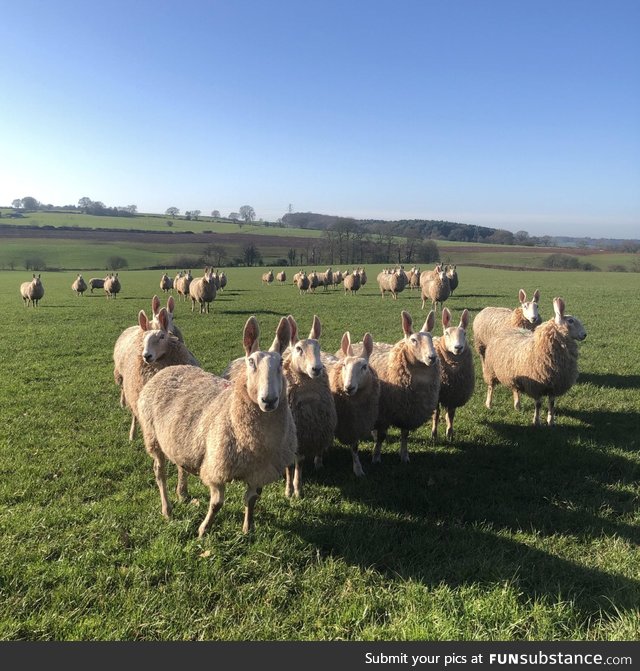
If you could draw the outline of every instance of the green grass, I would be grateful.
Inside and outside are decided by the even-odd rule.
[[[457,413],[455,442],[432,445],[426,426],[410,436],[410,465],[398,462],[398,433],[383,451],[383,464],[373,468],[365,445],[363,480],[353,477],[349,450],[337,444],[328,454],[322,472],[306,472],[304,500],[286,500],[281,482],[267,486],[257,507],[255,535],[241,535],[243,486],[231,484],[226,503],[206,538],[195,537],[206,508],[207,493],[195,477],[190,488],[197,502],[176,505],[172,521],[163,520],[151,463],[139,439],[128,443],[129,415],[119,407],[111,360],[114,341],[158,291],[160,272],[121,272],[122,293],[112,302],[99,293],[78,298],[70,292],[74,273],[42,273],[46,293],[38,309],[23,307],[17,288],[31,273],[0,272],[0,299],[4,325],[0,348],[0,537],[0,639],[75,640],[192,640],[197,639],[276,640],[627,640],[640,638],[639,476],[640,340],[628,317],[636,312],[640,275],[611,274],[510,272],[459,267],[460,287],[447,303],[456,320],[465,306],[474,316],[485,305],[515,306],[518,288],[540,289],[542,318],[551,317],[553,296],[563,295],[569,311],[582,319],[589,336],[580,346],[580,379],[558,402],[556,428],[531,428],[532,401],[524,398],[524,412],[514,412],[508,390],[497,388],[491,412],[483,406],[485,391],[477,359],[475,396]],[[294,314],[304,334],[316,313],[323,323],[322,348],[335,351],[346,328],[357,340],[369,329],[376,339],[394,342],[400,338],[400,309],[408,309],[418,328],[425,319],[417,293],[406,290],[396,301],[378,296],[373,266],[369,284],[354,298],[332,291],[302,296],[289,284],[262,286],[259,269],[229,269],[229,288],[215,299],[210,316],[191,313],[188,304],[178,302],[175,316],[189,346],[207,370],[218,373],[241,352],[242,328],[249,314],[257,314],[267,344],[281,315]],[[175,487],[175,470],[170,468],[170,487]]]

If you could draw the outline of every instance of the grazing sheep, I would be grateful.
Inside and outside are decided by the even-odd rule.
[[[300,294],[304,293],[309,291],[310,286],[310,282],[309,278],[305,272],[301,270],[297,275],[297,279],[296,283]]]
[[[138,398],[143,387],[158,371],[169,366],[187,364],[200,367],[198,361],[180,340],[169,332],[169,318],[166,308],[161,308],[157,316],[158,329],[149,321],[143,309],[139,313],[138,320],[139,328],[133,333],[128,329],[119,337],[114,348],[114,379],[122,385],[121,402],[125,401],[133,416],[128,439],[133,440],[135,433]]]
[[[533,425],[540,425],[540,412],[543,395],[548,397],[547,425],[552,426],[555,422],[555,400],[571,388],[578,376],[578,348],[576,340],[583,341],[587,334],[581,322],[575,317],[565,314],[565,301],[557,296],[553,301],[555,317],[543,323],[533,331],[522,329],[505,329],[495,334],[486,346],[483,370],[483,377],[488,386],[486,407],[490,409],[495,385],[499,383],[532,397],[535,402]],[[519,399],[515,407],[519,410]]]
[[[200,314],[210,313],[210,304],[216,297],[217,293],[214,276],[210,268],[204,268],[204,276],[191,280],[189,287],[189,293],[192,303],[192,313],[195,309],[196,302],[200,304]]]
[[[298,449],[295,458],[295,463],[288,466],[286,473],[285,495],[302,497],[302,465],[305,458],[313,458],[315,467],[322,467],[322,454],[332,445],[337,421],[336,410],[326,370],[321,358],[319,339],[321,332],[320,320],[314,315],[312,327],[308,339],[298,340],[298,325],[292,315],[288,315],[290,329],[290,346],[284,356],[284,373],[287,380],[288,398],[296,428]]]
[[[471,349],[468,344],[466,334],[469,321],[469,311],[464,308],[458,327],[451,326],[451,312],[445,307],[442,312],[443,337],[434,339],[434,346],[440,360],[441,372],[441,380],[438,405],[434,411],[432,423],[432,440],[436,439],[441,405],[445,409],[446,425],[446,437],[448,441],[453,441],[453,426],[456,409],[465,405],[473,394],[475,382],[475,373]]]
[[[243,369],[232,382],[192,366],[173,366],[158,373],[143,389],[138,404],[141,427],[147,451],[154,461],[154,471],[161,498],[162,514],[170,518],[172,507],[168,499],[166,480],[166,460],[170,460],[178,466],[177,498],[184,500],[187,496],[186,475],[190,473],[197,475],[210,491],[210,501],[207,513],[198,530],[199,538],[204,535],[223,504],[226,483],[236,479],[247,483],[243,532],[248,533],[253,527],[254,508],[264,486],[281,478],[284,470],[293,461],[296,448],[295,426],[289,405],[286,401],[286,383],[281,366],[283,352],[289,343],[290,333],[288,319],[282,318],[278,326],[275,339],[269,351],[259,350],[259,326],[253,315],[246,322],[243,334],[245,355]]]
[[[284,284],[286,281],[286,271],[279,271],[276,275],[276,279],[279,283]]]
[[[186,301],[189,294],[190,285],[193,279],[192,275],[190,270],[183,273],[174,280],[174,285],[179,296],[182,300]]]
[[[486,307],[477,314],[473,322],[473,332],[474,346],[483,361],[487,342],[497,333],[507,328],[522,328],[530,330],[534,330],[542,321],[539,314],[538,305],[540,294],[538,288],[534,293],[531,301],[527,300],[525,289],[520,289],[518,295],[520,306],[513,309],[502,307]]]
[[[111,274],[105,279],[104,284],[104,289],[107,299],[111,298],[115,299],[117,295],[121,289],[121,285],[117,272],[115,275]]]
[[[361,284],[361,277],[357,271],[353,273],[347,270],[344,276],[343,281],[345,294],[349,293],[352,295],[356,294],[360,288]]]
[[[409,313],[403,310],[401,315],[404,337],[394,345],[383,343],[374,343],[374,349],[369,361],[380,379],[380,399],[375,429],[375,446],[372,460],[375,464],[380,462],[382,444],[386,437],[390,426],[398,427],[401,433],[400,454],[401,461],[407,463],[409,459],[407,443],[409,432],[422,426],[432,415],[437,406],[440,387],[440,363],[434,347],[431,333],[435,323],[435,315],[433,311],[429,313],[421,331],[414,334],[412,327],[412,319]],[[354,349],[357,353],[363,351],[359,345]]]
[[[274,275],[272,269],[267,272],[262,274],[262,283],[271,284],[274,280]]]
[[[403,269],[399,268],[392,270],[384,270],[378,274],[377,279],[382,299],[387,291],[397,300],[397,294],[403,291],[407,283],[407,276]]]
[[[173,280],[165,273],[161,276],[160,285],[160,289],[164,292],[169,293],[173,288]]]
[[[83,278],[82,274],[78,274],[76,280],[72,284],[71,289],[75,292],[77,296],[82,296],[87,289],[87,283]]]
[[[446,275],[449,280],[450,290],[452,296],[454,291],[458,286],[459,282],[458,273],[457,275],[456,265],[448,265],[446,269]]]
[[[32,281],[24,282],[20,285],[20,291],[23,302],[27,307],[31,304],[34,307],[38,306],[39,300],[43,298],[44,294],[44,287],[42,283],[40,274],[37,275],[33,274]]]
[[[351,341],[350,334],[347,330],[342,337],[341,348],[336,357],[326,356],[323,360],[327,368],[329,383],[335,405],[337,420],[334,435],[339,441],[351,448],[354,475],[361,478],[364,474],[359,456],[359,442],[370,438],[377,419],[380,393],[380,383],[374,370],[369,364],[369,359],[373,350],[373,341],[370,333],[365,333],[363,339],[362,356],[356,356]]]
[[[103,278],[91,278],[89,281],[89,287],[92,294],[94,289],[100,289],[104,288],[104,283],[106,279],[107,278],[101,279]]]
[[[421,309],[424,309],[427,298],[432,304],[431,309],[436,311],[439,303],[442,308],[442,304],[450,295],[450,285],[446,272],[439,263],[434,270],[428,273],[421,273],[420,281],[422,302]]]

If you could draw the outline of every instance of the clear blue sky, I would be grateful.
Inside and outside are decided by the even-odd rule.
[[[541,234],[640,237],[640,1],[636,0],[311,0],[143,1],[0,0],[3,28],[0,43],[0,205],[27,196],[58,205],[76,203],[83,195],[111,206],[136,204],[141,212],[164,212],[168,206],[227,214],[249,204],[260,219],[277,220],[288,208],[362,218],[413,218],[442,219]]]

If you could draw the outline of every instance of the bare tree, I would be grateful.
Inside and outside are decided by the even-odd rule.
[[[174,218],[178,215],[180,211],[178,207],[173,206],[166,209],[165,213],[167,216],[171,216]]]

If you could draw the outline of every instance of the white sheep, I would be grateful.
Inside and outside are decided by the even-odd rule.
[[[322,454],[332,445],[337,419],[336,410],[325,367],[322,361],[319,340],[321,333],[321,322],[315,314],[308,339],[299,340],[297,323],[291,314],[288,318],[290,329],[290,345],[284,356],[284,373],[287,380],[289,404],[291,408],[296,428],[298,448],[294,464],[290,465],[286,471],[285,495],[302,497],[302,465],[306,458],[313,459],[316,468],[322,467]]]
[[[161,276],[160,285],[160,289],[164,292],[169,293],[173,288],[173,280],[165,273]]]
[[[403,291],[409,281],[406,274],[402,268],[396,268],[392,270],[385,269],[378,274],[377,279],[382,298],[386,292],[390,292],[395,300],[397,300],[397,294]]]
[[[297,277],[296,282],[300,295],[309,291],[310,283],[309,278],[304,270],[302,270],[298,273],[296,273]]]
[[[178,274],[174,280],[174,286],[179,296],[182,300],[186,301],[189,295],[189,291],[190,285],[193,279],[192,275],[190,270]]]
[[[441,264],[438,264],[433,271],[425,272],[421,273],[420,280],[421,294],[422,302],[421,309],[424,309],[427,300],[431,301],[431,309],[435,311],[439,303],[442,308],[442,304],[450,295],[450,287],[449,280]]]
[[[200,304],[200,314],[209,313],[210,309],[210,304],[216,297],[217,292],[216,287],[214,274],[210,268],[205,268],[203,276],[192,280],[189,285],[189,293],[192,303],[192,313],[195,309],[196,302]]]
[[[394,345],[383,343],[374,343],[374,349],[369,361],[380,379],[380,400],[374,434],[375,444],[372,461],[378,464],[381,460],[381,449],[390,426],[398,427],[401,433],[400,452],[401,462],[409,462],[408,443],[409,432],[422,426],[432,415],[437,406],[440,386],[440,363],[434,347],[431,332],[435,324],[435,315],[433,311],[429,313],[421,331],[415,333],[412,328],[412,319],[409,313],[403,310],[401,316],[404,337]],[[359,347],[353,349],[358,353],[362,350]]]
[[[446,270],[446,274],[449,281],[451,295],[453,295],[454,290],[459,286],[459,280],[457,272],[457,267],[454,263],[453,265],[447,265]]]
[[[342,337],[340,350],[333,356],[327,355],[322,357],[327,369],[330,388],[333,395],[337,418],[337,422],[334,433],[336,438],[351,449],[354,474],[359,477],[365,475],[359,457],[359,442],[370,438],[377,419],[380,393],[380,383],[374,369],[369,364],[369,359],[373,350],[373,340],[370,333],[364,333],[361,356],[356,356],[351,341],[350,333],[346,331]]]
[[[115,275],[111,274],[107,276],[104,281],[104,290],[106,294],[107,299],[111,298],[115,299],[117,295],[121,289],[121,285],[117,272]]]
[[[223,271],[219,273],[219,277],[220,291],[224,291],[225,288],[228,282],[228,278],[225,272]]]
[[[293,462],[296,446],[295,424],[286,397],[286,381],[283,374],[281,355],[289,343],[290,333],[288,319],[282,318],[278,326],[275,339],[269,351],[261,351],[259,347],[259,326],[254,315],[246,322],[243,334],[244,368],[232,382],[192,366],[173,366],[158,373],[143,389],[138,404],[141,427],[147,451],[154,461],[154,471],[161,498],[162,514],[170,518],[172,507],[168,499],[166,480],[166,461],[170,460],[178,466],[178,499],[187,497],[186,474],[197,474],[210,491],[208,511],[197,532],[200,537],[204,535],[223,504],[226,483],[236,479],[246,483],[243,532],[248,533],[253,527],[254,508],[264,486],[281,478],[286,467]]]
[[[72,289],[76,294],[78,296],[83,296],[83,295],[87,288],[87,283],[83,278],[82,274],[78,274],[76,278],[72,284]]]
[[[441,380],[438,405],[434,411],[432,423],[432,439],[436,440],[440,411],[440,407],[444,408],[447,426],[446,431],[447,440],[453,441],[453,428],[454,418],[457,408],[464,406],[472,396],[475,384],[475,372],[472,353],[467,340],[466,333],[469,321],[469,313],[467,309],[463,310],[458,327],[451,325],[451,312],[445,307],[442,311],[443,336],[434,338],[434,345],[440,361],[441,371]]]
[[[495,384],[502,384],[514,391],[514,400],[516,390],[534,399],[535,405],[533,424],[539,426],[542,397],[548,396],[548,409],[547,422],[549,426],[555,424],[555,399],[568,391],[576,381],[578,374],[578,347],[576,341],[584,340],[587,334],[581,322],[574,316],[565,314],[565,301],[557,296],[553,301],[555,316],[532,331],[521,329],[505,329],[495,334],[486,346],[483,375],[488,388],[485,406],[491,408]],[[519,397],[518,402],[513,404],[519,410]]]
[[[269,271],[262,274],[262,283],[265,284],[269,284],[273,282],[274,280],[274,275],[272,270],[269,270]]]
[[[361,278],[359,273],[355,272],[351,273],[351,272],[347,270],[343,278],[343,281],[345,296],[348,292],[352,295],[356,294],[360,288],[361,284]]]
[[[24,282],[20,285],[20,291],[23,302],[27,307],[31,305],[34,307],[38,306],[39,300],[43,298],[44,294],[44,287],[42,283],[40,274],[37,275],[33,274],[32,281]]]
[[[279,283],[283,284],[285,283],[287,278],[286,275],[286,271],[282,270],[284,271],[279,271],[276,275],[276,279]]]

